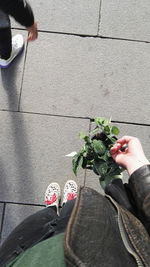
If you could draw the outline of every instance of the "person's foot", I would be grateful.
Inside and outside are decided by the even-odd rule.
[[[22,35],[18,34],[12,37],[12,50],[11,55],[8,59],[4,59],[0,58],[0,67],[2,68],[6,68],[10,65],[17,55],[19,55],[23,49],[24,45],[24,39]]]
[[[58,183],[51,183],[47,188],[45,194],[44,203],[46,206],[47,207],[52,206],[56,206],[57,210],[57,214],[59,209],[59,204],[61,192],[60,187]]]
[[[65,185],[64,188],[64,194],[62,204],[62,206],[68,201],[73,199],[77,197],[77,187],[78,189],[76,182],[73,180],[68,180]]]

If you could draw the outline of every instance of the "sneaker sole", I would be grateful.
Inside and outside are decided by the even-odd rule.
[[[5,69],[9,67],[16,58],[22,53],[24,49],[24,44],[23,46],[17,55],[17,56],[14,57],[10,63],[9,62],[7,66],[0,65],[1,70],[2,69]]]

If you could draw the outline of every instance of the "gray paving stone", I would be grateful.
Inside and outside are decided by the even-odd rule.
[[[43,207],[37,206],[32,206],[13,204],[6,204],[5,214],[4,221],[4,225],[2,231],[2,236],[1,245],[4,241],[16,226],[29,216],[42,209],[43,209]]]
[[[21,110],[26,111],[76,116],[88,116],[92,117],[99,116],[112,117],[113,120],[146,123],[150,123],[149,109],[150,93],[149,85],[150,83],[149,73],[150,63],[150,45],[143,43],[127,42],[123,41],[88,38],[84,38],[73,36],[67,36],[48,34],[47,35],[40,33],[39,40],[36,45],[31,44],[28,48],[28,53],[25,72],[21,102]]]
[[[78,0],[74,1],[68,0],[39,0],[33,1],[35,0],[30,0],[31,5],[34,11],[35,18],[38,22],[38,26],[39,30],[42,30],[58,32],[65,32],[69,33],[95,35],[97,34],[98,28],[99,11],[100,1],[98,0]],[[21,28],[23,27],[13,22],[11,26]]]
[[[116,125],[120,130],[120,135],[119,137],[126,135],[133,136],[135,136],[139,138],[142,144],[146,156],[150,161],[150,152],[148,144],[150,143],[150,127],[140,126],[130,125],[120,124],[116,124]],[[102,192],[101,187],[100,189],[99,178],[92,172],[87,172],[85,186],[91,187],[92,188],[100,192]],[[124,182],[127,182],[128,178],[128,175],[126,171],[123,174],[123,178]]]
[[[84,172],[80,172],[77,178],[73,176],[71,165],[71,158],[65,157],[65,155],[76,150],[80,147],[81,140],[80,142],[78,135],[81,129],[84,131],[88,131],[89,124],[89,120],[79,119],[75,119],[25,114],[5,112],[0,112],[1,129],[0,142],[1,149],[0,162],[0,200],[1,200],[25,203],[42,204],[46,188],[48,184],[55,181],[60,183],[61,187],[63,187],[65,182],[69,179],[75,179],[79,184],[83,184],[84,176]]]
[[[18,103],[20,94],[21,84],[23,72],[23,68],[25,52],[25,48],[22,54],[18,56],[10,66],[6,69],[0,69],[0,110],[4,109],[13,110],[13,111],[18,109]],[[12,35],[19,33],[21,33],[26,39],[26,33],[22,31],[12,31]]]
[[[102,1],[101,16],[100,30],[99,34],[103,36],[115,37],[120,38],[124,38],[136,40],[150,41],[150,30],[149,32],[150,24],[150,19],[149,21],[150,13],[150,2],[147,0],[140,1],[140,0],[137,1],[133,0],[119,1],[113,0],[108,0],[106,1]]]

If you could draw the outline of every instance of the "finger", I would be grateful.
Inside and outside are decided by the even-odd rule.
[[[34,41],[36,38],[37,37],[33,34],[35,33],[30,32],[28,36],[28,41]]]
[[[32,40],[32,38],[31,34],[29,34],[27,40],[30,41]]]
[[[117,153],[117,150],[118,152],[121,148],[123,146],[119,143],[118,143],[114,144],[114,145],[110,150],[111,154]]]
[[[32,35],[31,40],[33,41],[37,39],[37,32],[32,32],[31,35]]]
[[[123,137],[117,140],[117,144],[118,142],[121,143],[127,143],[133,139],[133,137],[129,136],[123,136]]]
[[[120,157],[122,156],[122,152],[118,151],[116,151],[118,152],[111,155],[112,157],[116,162],[117,163],[119,164],[120,162]]]
[[[123,144],[121,145],[128,144],[131,140],[138,139],[136,137],[128,136],[123,136],[123,137],[119,139],[115,142],[119,143]]]
[[[27,40],[30,41],[30,34],[28,34]]]
[[[38,36],[38,35],[36,31],[33,35],[33,40],[36,40]]]

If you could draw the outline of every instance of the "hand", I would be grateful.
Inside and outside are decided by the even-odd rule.
[[[32,26],[28,27],[27,26],[28,36],[27,40],[30,41],[35,41],[33,40],[37,39],[38,35],[37,27],[37,23],[34,23]]]
[[[138,138],[129,136],[125,136],[120,139],[117,140],[115,144],[111,149],[110,152],[113,158],[117,164],[127,169],[127,170],[130,176],[135,170],[136,170],[144,165],[149,164],[150,164],[150,163],[147,159],[143,151],[142,146]],[[121,147],[122,149],[126,144],[126,146],[125,150],[121,151]]]

